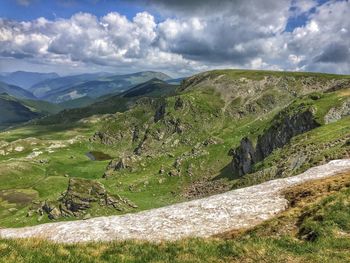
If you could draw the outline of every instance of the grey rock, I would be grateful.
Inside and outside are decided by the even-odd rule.
[[[326,124],[330,123],[335,122],[346,116],[350,115],[350,100],[346,100],[340,107],[335,107],[330,109],[326,115],[325,114],[324,120]]]
[[[263,134],[258,137],[256,147],[254,147],[252,142],[247,138],[242,139],[239,147],[230,150],[229,155],[233,155],[233,158],[231,166],[234,174],[241,176],[251,172],[254,164],[265,159],[268,156],[276,149],[280,148],[287,144],[295,136],[313,129],[321,125],[315,120],[313,109],[303,109],[291,116],[287,112],[282,112],[277,115],[276,120]]]

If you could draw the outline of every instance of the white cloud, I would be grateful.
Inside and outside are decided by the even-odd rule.
[[[316,70],[349,73],[350,55],[350,21],[347,16],[350,6],[349,1],[334,1],[318,6],[315,0],[288,0],[274,1],[236,0],[234,4],[227,0],[220,0],[221,5],[217,6],[211,1],[193,1],[201,4],[198,9],[187,8],[194,2],[180,0],[167,10],[175,10],[177,15],[159,22],[148,12],[137,13],[134,18],[130,19],[116,12],[111,12],[100,18],[88,13],[78,13],[67,19],[59,19],[52,21],[42,18],[25,22],[11,21],[0,18],[0,58],[12,58],[33,63],[70,66],[74,68],[97,69],[106,67],[133,71],[150,69],[171,72],[175,75],[186,74],[213,68],[232,67],[265,69],[306,70]],[[291,32],[284,32],[289,16],[309,12],[312,8],[314,12],[308,14],[308,20],[304,26],[296,28]],[[159,0],[160,10],[164,10],[164,4]]]

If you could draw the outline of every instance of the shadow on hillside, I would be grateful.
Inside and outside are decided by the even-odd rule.
[[[213,180],[227,179],[232,180],[240,178],[238,176],[233,174],[231,166],[231,163],[228,163],[225,167],[221,169],[219,174],[211,180],[215,181]]]

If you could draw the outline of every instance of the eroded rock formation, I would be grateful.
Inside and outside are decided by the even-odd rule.
[[[239,147],[230,151],[230,155],[233,155],[232,168],[234,174],[241,176],[251,172],[254,164],[265,159],[269,155],[276,149],[280,148],[289,143],[292,138],[297,135],[309,131],[321,125],[315,120],[315,118],[311,108],[290,115],[283,112],[276,117],[275,121],[263,134],[259,136],[255,147],[250,139],[246,138],[242,139]]]

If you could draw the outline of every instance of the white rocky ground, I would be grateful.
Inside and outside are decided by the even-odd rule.
[[[137,213],[119,216],[101,217],[81,221],[50,223],[37,226],[14,229],[0,229],[0,238],[19,238],[36,237],[48,239],[57,242],[72,243],[76,242],[121,240],[132,239],[153,241],[168,240],[175,240],[187,237],[207,237],[231,230],[252,227],[272,217],[287,208],[287,200],[281,195],[281,191],[291,186],[312,180],[329,177],[338,173],[350,170],[350,159],[345,160],[336,160],[324,165],[313,168],[297,176],[269,181],[259,185],[248,187],[201,199]]]

